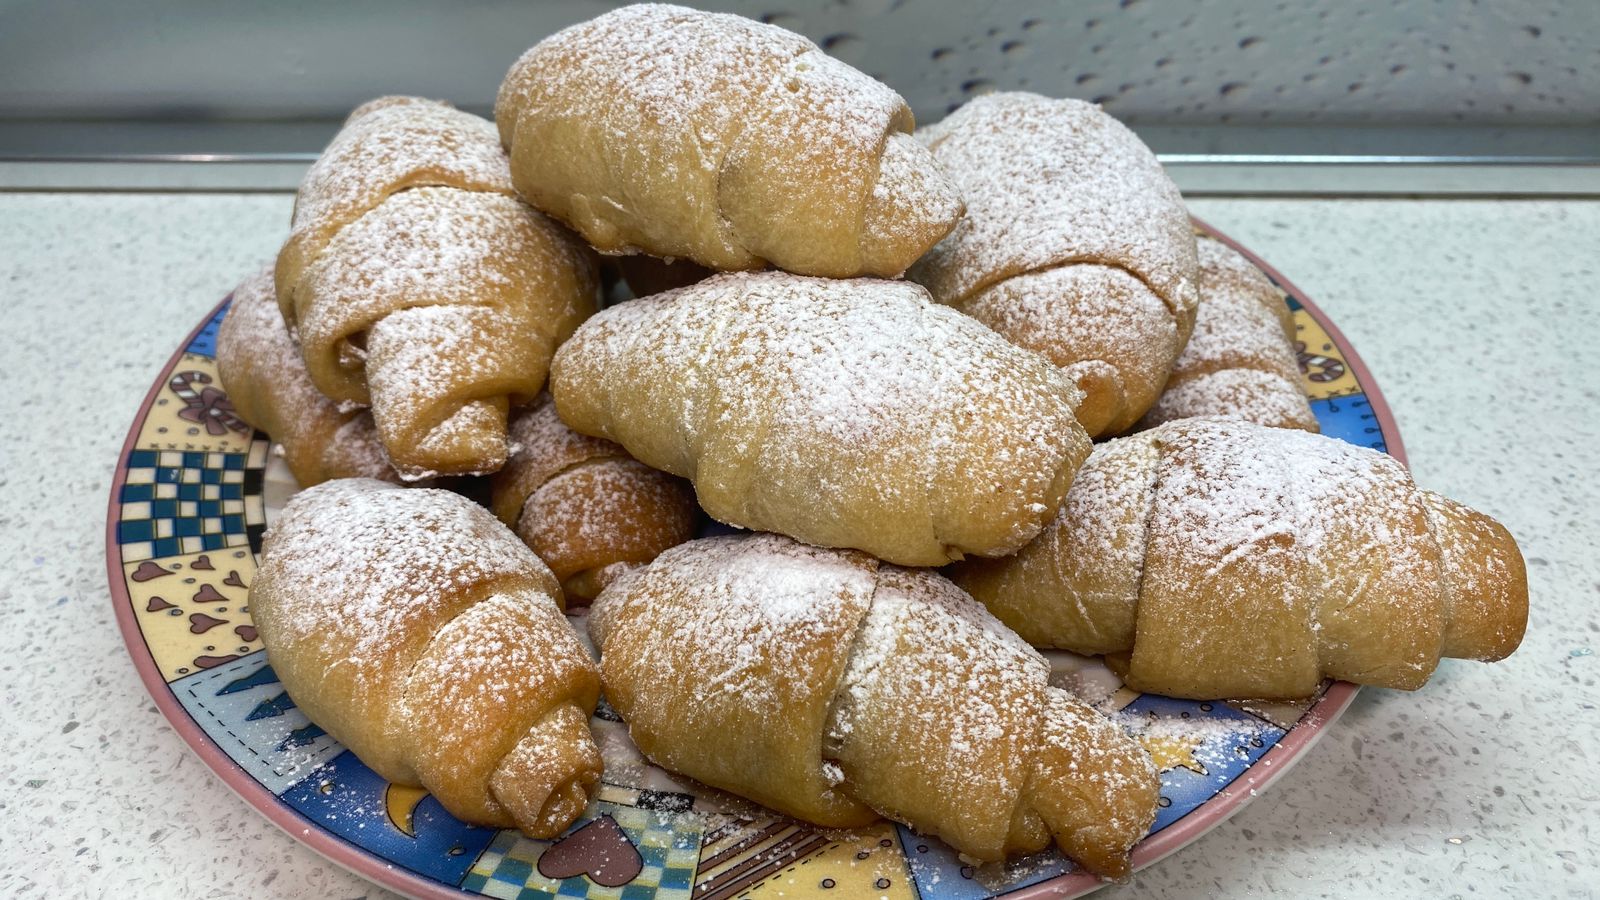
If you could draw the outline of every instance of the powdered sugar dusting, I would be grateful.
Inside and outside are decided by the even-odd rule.
[[[948,580],[928,572],[884,567],[871,608],[852,647],[851,656],[829,724],[824,751],[868,766],[863,757],[883,755],[881,748],[848,747],[853,735],[871,728],[880,738],[885,730],[904,738],[885,745],[922,747],[917,762],[936,778],[929,791],[970,795],[979,807],[1013,804],[1029,774],[1035,727],[1049,668],[1040,655]],[[996,761],[1024,762],[1020,765],[996,766]]]
[[[959,186],[968,214],[945,239],[911,269],[910,277],[926,285],[940,302],[955,304],[995,283],[1018,274],[1076,262],[1092,261],[1123,268],[1146,283],[1181,321],[1191,314],[1196,301],[1196,265],[1193,235],[1181,197],[1152,154],[1132,132],[1093,105],[1074,100],[1054,100],[1028,93],[1001,93],[978,97],[920,135]]]
[[[1159,715],[1152,711],[1136,712],[1124,710],[1112,717],[1109,721],[1148,746],[1167,747],[1209,770],[1234,764],[1248,752],[1249,741],[1268,735],[1275,727],[1253,716],[1234,718],[1218,716]]]
[[[492,472],[505,460],[505,406],[533,396],[542,388],[554,344],[594,309],[593,265],[565,231],[519,201],[496,194],[432,187],[402,192],[342,229],[302,278],[300,336],[308,367],[319,388],[336,399],[372,405],[384,444],[401,473],[413,478],[435,469],[456,474]]]
[[[1240,418],[1271,426],[1317,430],[1317,423],[1302,390],[1300,369],[1291,346],[1293,332],[1283,294],[1243,256],[1212,237],[1203,236],[1197,241],[1200,265],[1200,300],[1192,335],[1175,365],[1165,391],[1143,423],[1149,425],[1187,416],[1218,415]]]
[[[1155,801],[1136,796],[1135,776],[1122,773],[1139,751],[1089,708],[1055,709],[1065,699],[1051,696],[1045,660],[946,579],[932,572],[885,565],[859,554],[810,548],[774,534],[701,539],[666,552],[655,563],[611,585],[595,603],[590,629],[600,641],[607,688],[638,741],[662,765],[721,787],[743,792],[783,809],[807,808],[817,796],[858,802],[987,859],[1003,856],[1024,790],[1036,778],[1050,779],[1037,796],[1068,797],[1082,790],[1104,790],[1103,802],[1080,803],[1073,827],[1103,822],[1134,805],[1143,816]],[[750,746],[771,748],[751,757]]]
[[[1106,446],[1147,443],[1158,450],[1134,660],[1135,672],[1169,671],[1164,655],[1182,650],[1208,660],[1195,671],[1221,671],[1229,666],[1215,654],[1244,653],[1229,621],[1247,609],[1280,655],[1238,660],[1236,680],[1167,689],[1198,692],[1186,696],[1230,696],[1232,691],[1259,691],[1259,696],[1288,696],[1278,692],[1311,688],[1316,673],[1394,686],[1416,686],[1437,661],[1440,637],[1440,573],[1437,554],[1418,493],[1401,464],[1384,454],[1316,434],[1258,426],[1238,419],[1179,420]],[[1184,579],[1194,593],[1185,595],[1172,580]],[[1100,466],[1098,450],[1085,468]]]
[[[307,482],[333,477],[370,477],[392,480],[397,477],[379,443],[370,414],[345,412],[316,389],[309,376],[300,351],[287,330],[277,302],[272,267],[266,267],[236,287],[227,317],[218,332],[217,357],[223,384],[240,415],[281,444],[297,478]]]
[[[869,280],[837,281],[763,273],[731,274],[603,311],[560,350],[553,390],[566,418],[619,442],[647,464],[693,478],[706,510],[736,525],[787,532],[816,544],[861,547],[886,558],[925,564],[940,561],[946,544],[986,555],[1020,547],[1054,513],[1066,475],[1075,469],[1086,444],[1072,414],[1081,394],[1062,372],[952,310],[933,305],[915,284]],[[884,528],[924,537],[913,556],[900,544],[873,543]],[[978,510],[965,491],[988,497]]]
[[[590,460],[556,477],[534,492],[525,504],[518,530],[563,579],[570,573],[556,561],[609,557],[596,569],[615,562],[647,562],[659,550],[692,537],[693,502],[683,482],[628,458],[608,457]]]
[[[718,661],[719,667],[703,672],[702,694],[732,693],[761,708],[774,708],[774,673],[765,663],[775,650],[791,650],[823,640],[837,629],[840,610],[858,604],[864,607],[873,590],[873,568],[858,557],[841,557],[837,552],[805,546],[772,534],[701,539],[666,552],[646,571],[659,593],[684,592],[697,600],[691,605],[673,605],[668,616],[649,623],[658,636],[652,643],[664,652],[678,652],[681,647],[694,646],[703,661]],[[642,669],[654,668],[644,659]]]
[[[501,306],[518,319],[533,319],[518,326],[536,334],[549,333],[582,314],[572,309],[578,298],[561,296],[557,271],[568,273],[579,288],[589,287],[580,276],[590,266],[576,247],[545,218],[514,199],[447,188],[420,188],[393,196],[380,208],[343,228],[308,270],[307,280],[314,296],[300,311],[300,336],[308,361],[334,360],[345,345],[394,309],[426,305]],[[558,314],[547,319],[533,316],[534,298],[551,302]],[[352,378],[361,374],[359,355],[344,367]],[[544,255],[554,254],[547,266]]]
[[[1140,424],[1149,427],[1168,421],[1197,416],[1217,416],[1242,419],[1273,427],[1296,428],[1315,431],[1318,424],[1298,381],[1289,381],[1276,374],[1247,368],[1232,368],[1211,373],[1197,374],[1170,384]]]
[[[643,251],[659,257],[685,257],[719,269],[757,269],[767,260],[784,267],[840,275],[861,271],[860,245],[866,201],[884,176],[877,170],[887,134],[911,130],[911,115],[902,98],[884,85],[827,55],[803,36],[742,17],[659,4],[629,5],[552,35],[527,52],[510,70],[495,106],[503,140],[511,148],[518,189],[535,204],[568,222],[606,253]],[[567,160],[568,147],[598,152],[600,159]],[[807,239],[795,242],[801,220]]]
[[[541,561],[485,510],[457,494],[431,489],[402,489],[366,478],[331,481],[294,495],[265,537],[258,589],[264,579],[270,585],[272,616],[286,645],[307,641],[328,641],[349,648],[345,665],[354,667],[358,683],[364,670],[383,665],[383,648],[424,621],[443,623],[499,585],[540,585],[553,590],[554,580]]]
[[[377,99],[355,110],[324,152],[307,171],[299,189],[292,224],[294,231],[336,228],[378,205],[389,194],[422,185],[441,185],[513,195],[508,161],[491,122],[439,102],[403,97]]]

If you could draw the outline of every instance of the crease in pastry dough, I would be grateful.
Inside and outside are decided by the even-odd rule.
[[[504,468],[490,482],[491,509],[553,570],[568,598],[590,599],[625,567],[649,562],[662,550],[692,538],[698,512],[688,483],[638,462],[613,442],[578,434],[562,424],[547,393],[514,415],[508,429],[514,449]]]
[[[1527,579],[1521,556],[1512,537],[1489,517],[1415,486],[1402,464],[1387,455],[1315,434],[1219,418],[1180,419],[1095,448],[1054,523],[1013,558],[964,562],[951,569],[952,578],[1036,645],[1102,654],[1135,690],[1199,699],[1304,697],[1326,677],[1401,689],[1419,689],[1443,656],[1488,660],[1502,659],[1519,645],[1527,623]]]
[[[945,239],[909,269],[908,276],[927,287],[935,299],[970,314],[1015,343],[1040,353],[1071,372],[1087,395],[1078,417],[1092,437],[1114,434],[1131,427],[1156,399],[1193,326],[1196,286],[1194,238],[1182,198],[1151,152],[1129,130],[1091,104],[1024,93],[999,93],[976,98],[919,135],[960,188],[968,212]]]
[[[1216,239],[1202,234],[1197,239],[1200,295],[1194,330],[1160,396],[1138,425],[1145,428],[1178,418],[1218,415],[1245,419],[1262,425],[1319,431],[1318,424],[1304,393],[1303,377],[1294,348],[1295,327],[1283,295],[1251,261]]]
[[[716,270],[749,270],[771,265],[793,272],[831,277],[896,276],[948,232],[962,210],[961,200],[926,150],[908,136],[914,125],[909,106],[891,89],[831,57],[803,36],[741,17],[660,4],[629,5],[558,32],[532,48],[510,68],[496,100],[496,117],[520,193],[539,208],[569,224],[604,254],[642,252],[662,258],[687,258]]]
[[[549,569],[487,511],[459,495],[437,490],[405,489],[368,479],[341,479],[295,494],[266,536],[260,570],[250,588],[250,606],[272,666],[297,706],[387,781],[427,788],[457,818],[547,837],[559,834],[581,810],[600,777],[601,760],[586,726],[599,694],[597,669],[561,612],[561,591]]]
[[[1067,376],[1045,360],[1008,343],[971,319],[931,302],[915,284],[865,279],[840,281],[771,272],[722,274],[690,286],[610,308],[590,320],[557,353],[550,386],[561,418],[577,431],[615,441],[647,465],[692,479],[701,505],[712,517],[740,527],[777,531],[820,546],[853,546],[902,565],[936,565],[960,555],[1004,555],[1024,545],[1053,515],[1089,445],[1073,414],[1082,395]]]
[[[345,409],[319,392],[311,380],[298,347],[288,331],[277,303],[273,269],[269,266],[242,282],[233,292],[229,310],[217,334],[217,362],[221,381],[236,412],[248,423],[264,431],[275,441],[296,481],[304,488],[339,477],[369,477],[392,481],[400,479],[384,451],[370,412],[359,408]]]
[[[318,390],[348,407],[371,405],[382,444],[397,471],[408,481],[436,475],[484,474],[500,467],[506,456],[505,421],[511,407],[531,400],[543,385],[553,350],[596,306],[597,280],[593,256],[564,229],[516,198],[506,157],[492,124],[441,103],[392,96],[359,107],[308,172],[298,195],[289,239],[279,254],[275,275],[279,304]]]
[[[1053,840],[1088,869],[1114,878],[1128,872],[1127,850],[1150,828],[1160,785],[1149,755],[1111,722],[1049,685],[1045,660],[947,580],[931,572],[887,565],[856,551],[815,549],[771,533],[699,539],[664,552],[656,561],[610,584],[596,601],[590,621],[607,695],[644,755],[668,769],[824,826],[851,827],[883,814],[940,838],[971,859],[994,860],[1043,849]]]

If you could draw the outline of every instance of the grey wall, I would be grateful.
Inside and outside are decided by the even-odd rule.
[[[1596,124],[1600,116],[1600,0],[1543,0],[1525,3],[1407,2],[1176,0],[960,2],[956,0],[703,0],[702,6],[762,17],[809,35],[839,57],[885,80],[904,93],[925,122],[973,93],[1015,87],[1099,100],[1115,115],[1145,124],[1294,123],[1367,124]],[[336,118],[372,95],[400,92],[428,95],[484,111],[512,59],[544,34],[617,5],[595,0],[453,3],[405,0],[322,3],[0,1],[0,118]]]

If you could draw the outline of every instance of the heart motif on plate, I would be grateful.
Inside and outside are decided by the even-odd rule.
[[[643,859],[627,835],[610,815],[602,815],[551,845],[539,858],[537,868],[541,875],[557,880],[583,875],[596,884],[607,887],[617,887],[632,881],[642,869]]]

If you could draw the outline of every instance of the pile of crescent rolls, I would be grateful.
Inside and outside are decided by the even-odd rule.
[[[1417,486],[1394,458],[1320,435],[1303,392],[1284,295],[1237,251],[1195,233],[1178,191],[1134,133],[1089,103],[1016,93],[981,96],[921,132],[900,95],[787,30],[730,15],[646,4],[622,8],[545,38],[509,69],[491,123],[437,101],[387,96],[358,108],[305,176],[277,264],[240,284],[218,339],[221,378],[240,415],[272,436],[301,487],[269,531],[249,603],[272,664],[298,706],[385,778],[428,789],[458,818],[551,838],[585,810],[603,770],[587,721],[602,691],[653,763],[814,824],[847,828],[889,816],[984,862],[1055,846],[1090,871],[1119,878],[1156,811],[1158,776],[1146,752],[1114,722],[1050,684],[1042,647],[1099,655],[1135,689],[1188,698],[1306,698],[1328,677],[1408,690],[1422,686],[1443,656],[1495,661],[1519,645],[1527,614],[1526,576],[1515,541],[1491,518]],[[571,600],[588,601],[596,664],[562,612]],[[638,298],[600,306],[617,265]],[[695,540],[703,513],[742,532]],[[487,475],[487,510],[459,489]]]

